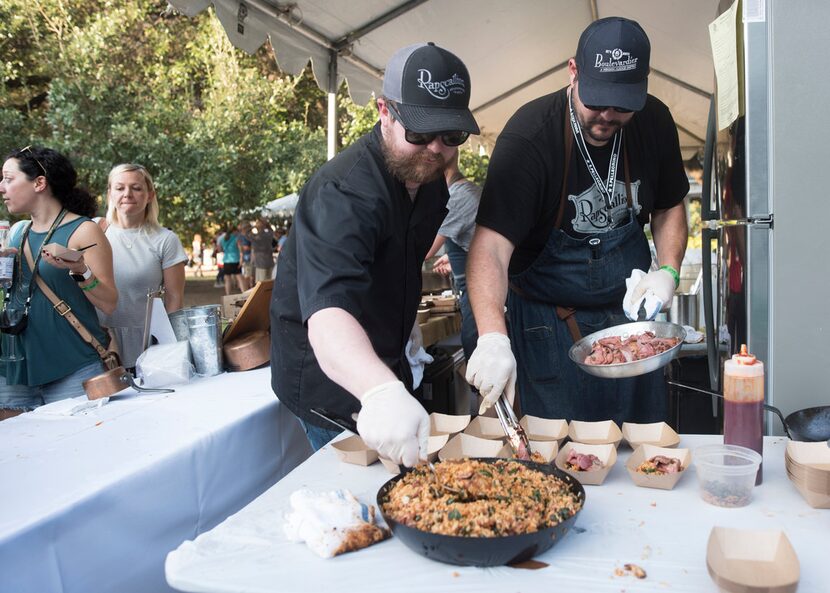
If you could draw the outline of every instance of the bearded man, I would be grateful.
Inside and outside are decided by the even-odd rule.
[[[652,422],[667,420],[667,394],[662,369],[639,377],[605,379],[586,374],[569,358],[568,351],[582,336],[641,317],[651,319],[672,304],[687,241],[685,198],[689,188],[680,153],[677,129],[667,106],[647,93],[651,43],[639,23],[619,16],[595,20],[580,36],[575,57],[568,61],[569,86],[523,105],[506,124],[495,145],[477,216],[477,226],[469,254],[467,276],[469,295],[480,338],[467,366],[467,379],[480,391],[485,409],[505,393],[510,400],[518,392],[522,413],[543,417],[585,421]],[[643,226],[649,222],[655,250],[655,262]]]
[[[429,43],[406,46],[393,55],[385,71],[382,96],[377,99],[379,119],[373,130],[319,169],[301,190],[291,233],[282,251],[271,304],[272,386],[278,398],[299,418],[315,451],[338,434],[334,427],[310,411],[319,408],[346,420],[358,411],[357,428],[366,444],[394,462],[410,466],[425,458],[430,424],[425,410],[412,395],[412,373],[403,350],[416,327],[415,318],[421,295],[421,265],[447,212],[448,192],[442,169],[471,134],[480,131],[469,109],[470,83],[467,68],[453,53]]]

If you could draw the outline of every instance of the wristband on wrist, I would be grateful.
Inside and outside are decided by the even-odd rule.
[[[663,265],[658,269],[667,271],[673,278],[675,282],[675,289],[679,286],[680,277],[679,276],[679,272],[673,267],[669,265]]]
[[[98,278],[94,278],[92,282],[89,285],[85,286],[81,286],[81,290],[85,292],[91,291],[93,289],[100,284],[100,282]]]

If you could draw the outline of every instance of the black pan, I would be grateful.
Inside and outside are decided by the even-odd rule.
[[[777,415],[782,423],[785,433],[793,441],[820,442],[830,440],[830,406],[822,406],[804,409],[793,412],[785,418],[778,408],[768,404],[764,404],[763,408]],[[668,384],[724,399],[723,395],[708,390],[686,385],[672,381],[667,381]]]
[[[784,423],[785,428],[793,440],[800,441],[817,442],[830,440],[830,406],[819,406],[796,411],[788,415]]]
[[[388,492],[412,468],[407,468],[400,474],[392,478],[381,487],[377,495],[377,503],[385,521],[397,538],[413,551],[432,560],[458,565],[471,566],[497,566],[521,562],[545,552],[563,538],[573,525],[581,509],[573,516],[558,524],[533,533],[512,536],[490,537],[466,537],[435,534],[406,526],[392,519],[383,512],[383,503]],[[585,493],[583,486],[574,478],[552,465],[522,460],[512,460],[549,475],[554,475],[567,483],[571,492],[578,496],[584,507]],[[490,463],[506,460],[493,458],[479,458],[475,460]]]

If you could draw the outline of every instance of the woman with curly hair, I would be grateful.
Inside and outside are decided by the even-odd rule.
[[[110,339],[98,321],[96,308],[108,314],[115,309],[118,297],[113,277],[112,252],[104,233],[91,219],[96,210],[96,200],[89,192],[77,186],[77,173],[68,158],[51,148],[28,147],[10,152],[3,165],[0,191],[10,215],[31,217],[15,224],[10,231],[9,251],[16,254],[15,277],[5,308],[10,311],[28,310],[27,325],[18,336],[25,358],[21,363],[7,363],[0,371],[0,414],[13,415],[47,403],[84,394],[82,382],[102,372],[104,368],[97,350],[81,337],[40,288],[38,278],[65,303],[60,308],[65,314],[67,305],[78,320],[100,344],[106,347]],[[84,248],[78,260],[62,259],[58,250],[45,248],[53,244],[78,250]]]

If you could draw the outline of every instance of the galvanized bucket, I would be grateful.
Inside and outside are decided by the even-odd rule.
[[[169,320],[172,326],[173,332],[177,341],[188,341],[189,337],[189,333],[187,321],[187,309],[182,309],[168,314]]]
[[[223,372],[221,317],[221,305],[207,305],[185,309],[188,332],[188,337],[196,373],[202,376],[212,376]]]

